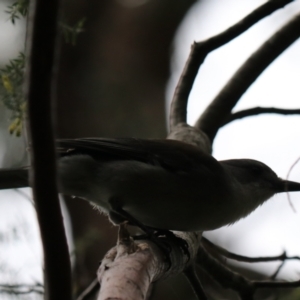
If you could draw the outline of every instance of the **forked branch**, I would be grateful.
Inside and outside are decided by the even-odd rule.
[[[222,287],[231,289],[237,292],[242,300],[250,300],[254,299],[254,295],[257,289],[264,288],[289,288],[300,287],[300,280],[288,282],[284,281],[264,280],[257,281],[255,280],[250,280],[239,274],[231,270],[226,266],[212,257],[209,253],[204,250],[204,248],[200,247],[198,252],[197,261],[199,265],[212,279],[217,281]]]
[[[196,123],[196,127],[204,131],[212,142],[218,131],[222,126],[241,97],[245,92],[263,71],[285,50],[300,37],[300,14],[298,14],[288,22],[264,43],[257,51],[252,54],[227,83],[203,113]]]
[[[259,21],[285,5],[293,1],[294,0],[277,0],[273,1],[271,0],[256,9],[240,21],[231,27],[219,34],[202,42],[194,43],[192,46],[190,54],[175,90],[174,96],[172,100],[170,118],[170,131],[172,132],[176,126],[181,123],[186,123],[186,115],[188,99],[195,79],[199,69],[204,60],[209,53],[232,40],[244,32]]]

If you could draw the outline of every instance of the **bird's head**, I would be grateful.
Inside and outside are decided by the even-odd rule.
[[[300,183],[281,179],[276,174],[273,170],[266,165],[258,161],[249,159],[237,159],[233,160],[228,160],[219,162],[224,166],[226,171],[230,174],[233,181],[237,185],[249,196],[253,199],[260,203],[262,203],[277,193],[286,192],[300,191]]]

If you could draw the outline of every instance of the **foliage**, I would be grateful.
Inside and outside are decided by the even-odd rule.
[[[74,24],[76,25],[71,26],[66,23],[61,23],[60,26],[61,29],[66,43],[70,43],[72,45],[76,45],[77,41],[78,35],[84,31],[84,26],[86,19],[87,18],[82,18],[76,23]]]
[[[24,118],[26,107],[23,94],[22,87],[24,76],[25,62],[25,58],[24,53],[20,52],[17,58],[10,60],[8,64],[3,67],[0,71],[1,82],[0,91],[1,99],[4,104],[11,112],[13,121],[9,127],[10,134],[15,134],[19,137],[22,131],[22,121]]]
[[[25,116],[26,106],[22,89],[25,65],[25,56],[22,51],[16,58],[10,60],[0,71],[0,99],[3,103],[11,112],[11,116],[12,122],[9,127],[9,132],[18,136],[22,135],[23,121]],[[60,23],[60,28],[62,32],[65,42],[76,46],[78,35],[84,31],[85,18],[81,18],[73,27],[64,22]],[[14,25],[16,20],[27,16],[29,4],[29,0],[18,0],[8,7],[6,11],[9,15],[9,18]]]
[[[15,2],[11,5],[7,7],[9,8],[5,12],[9,14],[9,17],[12,23],[15,24],[16,19],[20,19],[20,17],[24,17],[27,15],[29,4],[29,0],[19,0]]]

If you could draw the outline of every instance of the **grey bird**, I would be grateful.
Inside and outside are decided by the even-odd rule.
[[[108,214],[114,223],[119,223],[129,216],[146,226],[157,229],[187,231],[201,231],[212,230],[235,222],[248,215],[276,193],[300,191],[300,183],[284,180],[280,178],[266,165],[258,161],[247,159],[238,159],[218,161],[211,156],[203,152],[198,147],[174,140],[149,140],[129,138],[119,139],[96,138],[58,140],[57,144],[61,157],[58,163],[58,184],[60,193],[79,197],[87,200],[101,211]],[[28,186],[28,179],[27,170],[0,170],[0,189]]]

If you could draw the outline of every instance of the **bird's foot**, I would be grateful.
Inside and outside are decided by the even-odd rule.
[[[147,227],[147,233],[143,235],[139,235],[132,237],[136,240],[149,239],[159,246],[162,250],[169,261],[169,257],[172,250],[172,246],[170,245],[170,241],[177,245],[181,248],[183,252],[188,258],[188,261],[190,258],[189,247],[187,242],[183,239],[177,236],[171,231],[168,230],[154,229],[150,227]]]

